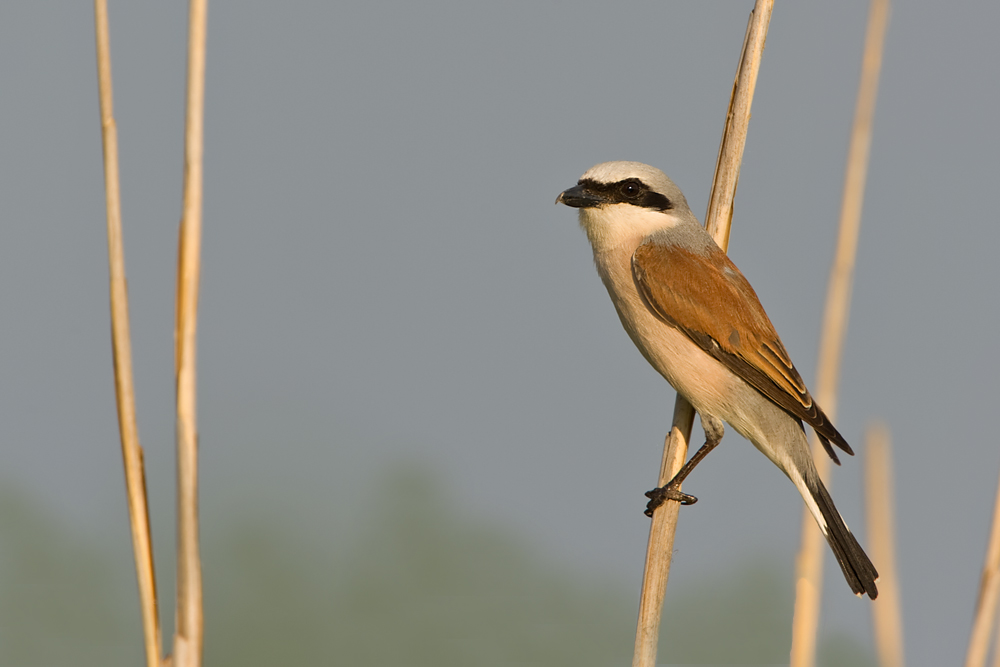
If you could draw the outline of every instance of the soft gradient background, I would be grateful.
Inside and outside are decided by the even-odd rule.
[[[572,211],[552,204],[594,162],[624,158],[659,165],[683,188],[697,215],[703,213],[750,2],[275,3],[213,0],[209,13],[204,260],[199,341],[203,527],[208,613],[206,652],[225,665],[251,640],[262,645],[238,664],[277,664],[268,646],[319,646],[300,663],[337,655],[346,622],[391,629],[399,654],[380,633],[356,650],[373,664],[628,664],[647,528],[642,492],[653,486],[675,395],[621,331]],[[995,207],[1000,3],[896,2],[886,45],[837,424],[859,452],[868,420],[885,419],[895,442],[902,600],[909,665],[957,664],[964,656],[1000,462],[992,420],[1000,397],[998,219]],[[0,201],[0,299],[4,311],[0,411],[0,580],[8,605],[0,620],[8,664],[81,664],[91,648],[97,664],[136,664],[141,650],[111,376],[102,164],[91,4],[38,1],[0,9]],[[812,381],[868,3],[778,2],[771,23],[737,197],[730,252],[758,292],[807,382]],[[110,3],[111,36],[140,429],[146,455],[164,619],[172,627],[173,510],[172,333],[175,251],[180,202],[186,32],[185,3]],[[667,605],[712,620],[739,609],[720,591],[730,581],[751,600],[732,628],[760,623],[765,597],[776,611],[774,648],[726,660],[784,661],[802,503],[790,482],[732,432],[685,485],[701,502],[682,513]],[[822,625],[828,653],[871,650],[869,602],[854,599],[828,553]],[[865,543],[858,456],[833,473],[832,495]],[[567,631],[550,649],[511,654],[507,642],[545,632],[526,620]],[[708,647],[660,652],[660,661],[711,662],[722,633],[709,633]],[[422,630],[429,608],[443,613],[438,633]],[[104,635],[88,629],[105,617],[118,619]],[[385,622],[382,608],[404,609]]]

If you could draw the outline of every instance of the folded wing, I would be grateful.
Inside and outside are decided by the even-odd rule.
[[[632,270],[637,289],[652,312],[667,324],[678,328],[700,347],[788,413],[813,426],[830,458],[840,464],[831,442],[849,454],[854,452],[812,398],[750,284],[724,252],[714,246],[706,255],[695,253],[654,237],[641,244],[632,257]]]

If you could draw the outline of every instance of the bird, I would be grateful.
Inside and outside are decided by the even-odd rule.
[[[876,599],[878,573],[837,510],[816,469],[802,422],[812,426],[829,457],[840,465],[834,446],[853,456],[853,450],[812,397],[749,282],[698,221],[678,186],[657,168],[639,162],[617,161],[600,163],[586,171],[576,185],[560,193],[555,202],[578,209],[579,221],[592,247],[597,270],[625,330],[646,361],[698,411],[707,440],[668,484],[648,492],[647,516],[668,499],[690,505],[698,499],[679,490],[680,483],[722,439],[726,422],[750,442],[791,479],[829,544],[854,594]]]

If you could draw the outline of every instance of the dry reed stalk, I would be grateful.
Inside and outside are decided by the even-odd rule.
[[[876,646],[880,667],[904,667],[904,657],[902,622],[895,549],[895,521],[893,471],[890,433],[887,427],[880,422],[869,427],[866,434],[865,459],[865,495],[867,514],[867,532],[872,558],[879,563],[879,596],[872,603],[872,614]]]
[[[115,388],[132,539],[137,575],[147,667],[157,667],[160,663],[161,638],[157,607],[155,578],[142,449],[138,438],[135,404],[121,217],[117,133],[113,110],[113,96],[108,19],[106,0],[95,0],[95,25],[99,91],[105,175],[110,285],[110,302]]]
[[[750,17],[737,70],[718,157],[716,171],[705,221],[706,228],[723,250],[727,250],[733,206],[741,161],[744,150],[752,100],[774,0],[757,0]],[[633,661],[633,667],[655,667],[662,605],[668,580],[680,503],[667,501],[655,512],[651,523],[640,603]],[[666,439],[658,486],[666,485],[680,469],[685,461],[695,409],[678,394],[675,404],[673,425]]]
[[[847,325],[853,273],[871,142],[872,129],[885,34],[889,15],[889,0],[871,0],[859,89],[848,155],[837,246],[830,276],[821,337],[816,382],[816,400],[833,422],[836,417],[840,362]],[[822,566],[825,547],[823,538],[808,510],[804,508],[802,523],[802,544],[796,563],[796,591],[791,650],[791,667],[812,667],[814,663],[822,585]],[[812,437],[812,450],[821,479],[828,479],[829,461],[817,439]]]
[[[178,465],[178,532],[176,629],[172,664],[176,667],[196,667],[201,664],[203,643],[202,577],[199,550],[197,475],[196,370],[196,332],[202,227],[203,159],[203,133],[207,0],[190,0],[189,39],[184,170],[183,212],[180,229],[176,311],[175,346],[177,405],[176,429]]]
[[[981,667],[985,664],[990,644],[990,633],[993,627],[1000,590],[1000,483],[999,481],[995,503],[991,530],[984,563],[974,619],[964,667]],[[1000,650],[996,651],[1000,656]]]
[[[655,511],[652,519],[648,541],[633,660],[633,667],[655,667],[662,607],[673,553],[673,544],[680,504],[669,500]],[[678,396],[674,409],[673,426],[666,438],[658,486],[663,486],[668,483],[684,464],[695,412],[690,403]]]
[[[1000,667],[1000,647],[994,646],[993,663],[993,667]],[[995,631],[995,636],[1000,637],[1000,626]]]

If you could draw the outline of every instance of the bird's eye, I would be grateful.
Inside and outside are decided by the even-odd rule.
[[[628,198],[633,198],[639,195],[641,190],[640,186],[634,182],[627,182],[621,185],[620,191],[623,195]]]

